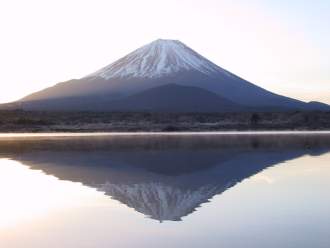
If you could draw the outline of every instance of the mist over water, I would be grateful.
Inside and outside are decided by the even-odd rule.
[[[201,247],[329,247],[330,215],[328,211],[330,204],[328,197],[330,169],[330,134],[325,133],[309,134],[250,134],[242,135],[220,135],[207,134],[201,135],[153,135],[43,136],[0,137],[0,193],[2,197],[0,209],[0,247]]]

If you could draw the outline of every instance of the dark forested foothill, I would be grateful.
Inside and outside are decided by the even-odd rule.
[[[40,132],[65,131],[69,132],[92,131],[211,131],[234,130],[330,130],[330,112],[283,112],[277,113],[273,112],[235,113],[155,113],[133,112],[45,112],[12,110],[13,111],[0,111],[0,132]]]

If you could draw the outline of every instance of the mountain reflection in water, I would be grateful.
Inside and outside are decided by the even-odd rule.
[[[82,137],[53,137],[5,138],[0,141],[0,156],[10,158],[19,161],[32,169],[41,170],[45,173],[53,175],[62,180],[78,182],[101,191],[131,208],[153,219],[161,221],[180,221],[183,217],[193,213],[196,209],[216,195],[220,194],[241,181],[252,176],[269,167],[307,154],[316,156],[330,151],[330,142],[329,135],[229,135],[181,136],[116,136]]]

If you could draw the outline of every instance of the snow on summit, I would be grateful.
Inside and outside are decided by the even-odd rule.
[[[177,40],[168,40],[158,39],[136,50],[124,57],[96,72],[87,76],[88,77],[101,77],[105,79],[131,77],[156,78],[168,74],[175,73],[181,71],[187,71],[196,70],[202,73],[207,74],[217,73],[222,69],[202,56],[197,53],[181,42]]]

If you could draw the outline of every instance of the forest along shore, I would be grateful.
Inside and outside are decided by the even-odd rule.
[[[243,113],[160,113],[140,112],[136,113],[130,112],[44,112],[13,110],[8,111],[0,111],[0,132],[103,132],[110,132],[165,131],[231,131],[236,130],[240,131],[247,130],[330,130],[330,112],[265,112]]]

